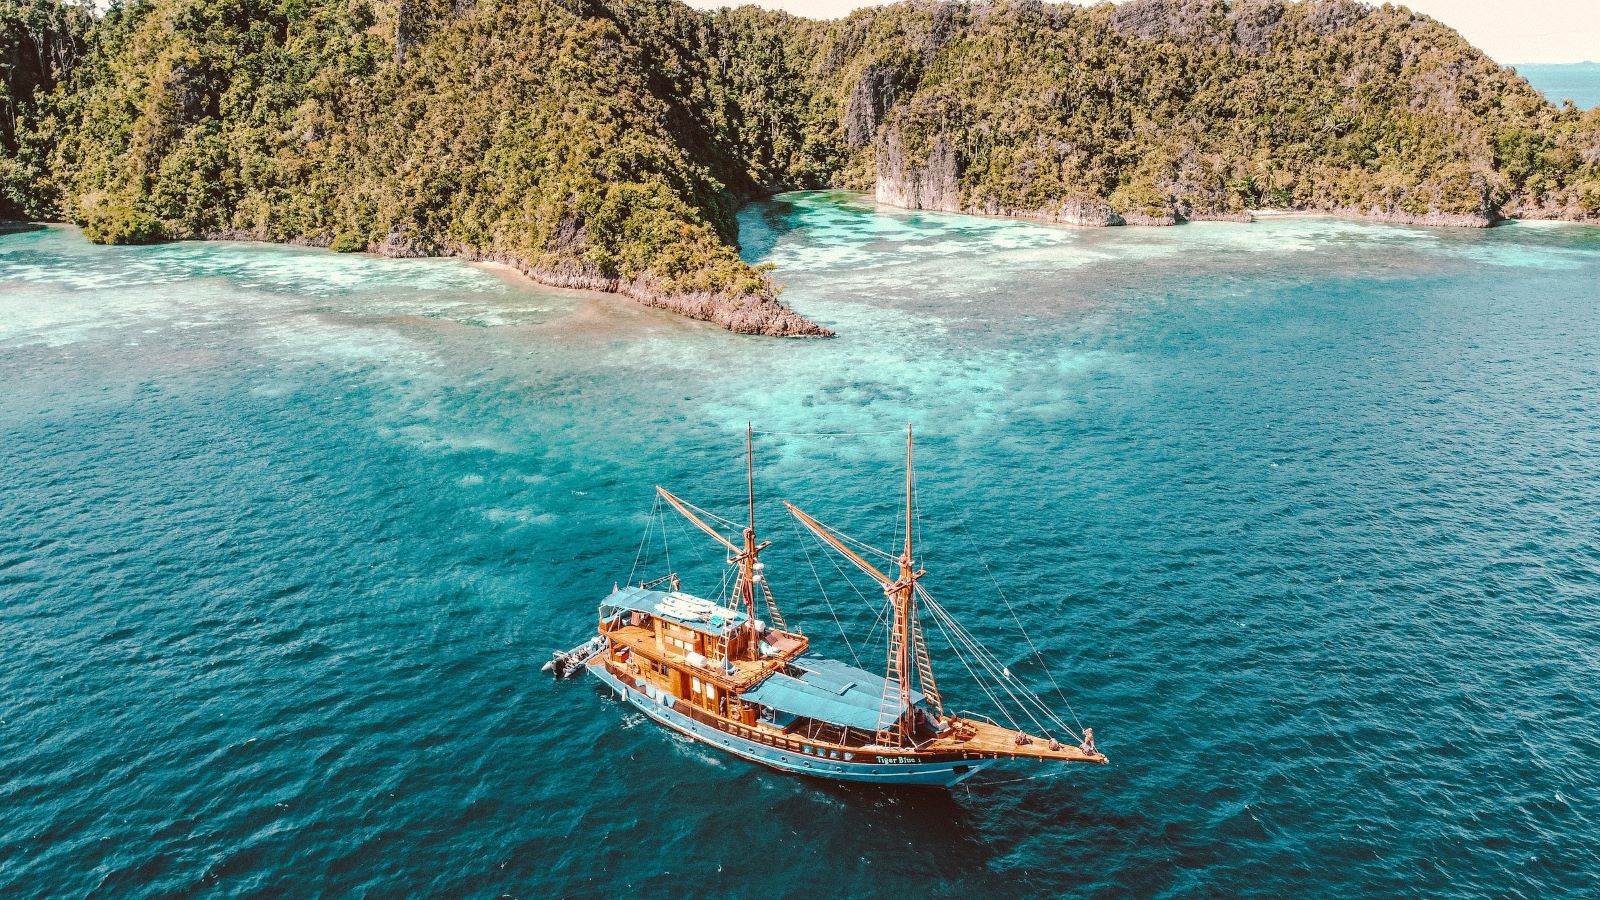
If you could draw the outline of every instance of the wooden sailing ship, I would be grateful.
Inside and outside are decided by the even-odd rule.
[[[747,432],[748,520],[737,543],[711,523],[731,524],[657,487],[658,497],[728,552],[737,576],[728,605],[684,592],[675,574],[615,589],[599,606],[598,634],[578,648],[558,654],[545,666],[559,677],[579,671],[590,672],[651,719],[696,740],[777,769],[838,780],[897,785],[954,786],[999,760],[1026,759],[1055,763],[1108,761],[1094,746],[1092,729],[1074,731],[952,620],[922,588],[913,545],[912,435],[908,428],[905,541],[890,575],[868,560],[864,547],[786,502],[797,522],[883,587],[890,624],[885,672],[878,674],[811,652],[809,638],[786,625],[766,580],[761,554],[769,545],[756,532],[752,453]],[[964,656],[963,663],[994,676],[1003,695],[984,689],[991,698],[1007,695],[1035,728],[1028,730],[996,699],[1006,726],[984,716],[946,709],[923,631],[923,614],[930,609],[977,663]]]

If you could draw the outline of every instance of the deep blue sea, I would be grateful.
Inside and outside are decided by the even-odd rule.
[[[876,208],[851,194],[796,194],[744,210],[746,256],[775,263],[790,303],[841,333],[827,342],[742,337],[612,297],[540,289],[455,260],[387,260],[249,243],[100,248],[59,227],[0,239],[0,895],[767,896],[1548,896],[1594,889],[1600,858],[1600,228],[1513,224],[1482,231],[1432,230],[1303,217],[1171,228],[1086,230]],[[774,773],[679,740],[633,715],[589,680],[553,683],[539,665],[592,631],[596,602],[633,568],[658,482],[707,508],[738,515],[745,422],[753,422],[768,567],[778,598],[824,652],[850,658],[827,603],[858,644],[877,614],[819,555],[826,603],[781,498],[876,544],[893,540],[906,421],[915,422],[926,586],[1025,679],[1043,679],[988,575],[992,571],[1112,764],[1056,772],[1012,764],[948,794],[849,788]],[[667,544],[689,590],[717,592],[722,555],[674,523]],[[983,695],[941,654],[946,701],[981,711]]]
[[[1594,62],[1567,64],[1520,64],[1514,68],[1552,102],[1559,105],[1566,99],[1570,99],[1581,109],[1590,109],[1600,106],[1600,63]]]

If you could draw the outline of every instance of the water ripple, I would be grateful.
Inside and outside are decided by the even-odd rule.
[[[347,893],[489,894],[746,893],[752,883],[805,894],[1517,894],[1582,893],[1600,868],[1600,738],[1593,733],[1600,639],[1600,242],[1592,229],[1508,227],[1472,234],[1318,219],[1099,231],[876,209],[851,195],[806,194],[749,207],[741,216],[746,254],[778,263],[789,301],[842,332],[830,342],[753,342],[611,299],[537,290],[453,261],[390,261],[248,244],[96,249],[62,228],[0,237],[0,517],[0,688],[0,890],[8,894]],[[988,578],[992,568],[1115,764],[1024,783],[1011,768],[946,796],[853,788],[783,777],[672,739],[584,683],[551,684],[537,666],[588,628],[596,599],[627,574],[656,482],[716,508],[739,503],[738,434],[748,419],[773,432],[880,431],[916,419],[929,586],[1024,677],[1040,677]],[[757,486],[879,543],[894,540],[893,440],[764,437]],[[845,654],[793,535],[769,509],[774,586],[823,648]],[[674,531],[671,552],[692,587],[715,591],[721,555]],[[831,599],[854,637],[871,632],[876,612],[836,582]],[[973,706],[978,694],[953,664],[941,670],[945,693]]]

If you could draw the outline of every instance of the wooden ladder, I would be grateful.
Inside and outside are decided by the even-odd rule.
[[[876,737],[877,743],[888,746],[900,746],[904,744],[904,736],[902,726],[904,710],[900,706],[901,684],[896,663],[902,646],[899,629],[891,628],[890,632],[884,689],[880,705],[879,726]],[[886,717],[892,722],[885,728]]]
[[[788,632],[786,623],[778,609],[773,595],[764,576],[760,582],[767,610],[768,610],[770,623],[781,631]]]
[[[943,716],[942,702],[935,682],[930,659],[920,619],[915,613],[913,606],[912,619],[912,629],[918,675],[919,687],[930,703],[935,715]]]

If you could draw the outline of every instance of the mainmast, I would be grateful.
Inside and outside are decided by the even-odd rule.
[[[911,699],[910,670],[914,653],[919,685],[938,715],[942,715],[942,706],[931,668],[931,662],[916,614],[916,584],[925,571],[916,568],[913,557],[914,511],[913,428],[908,422],[907,435],[905,489],[905,536],[897,580],[886,588],[894,608],[884,697],[880,714],[880,723],[884,721],[883,711],[898,711],[893,724],[886,728],[881,723],[878,738],[880,743],[902,746],[914,742],[914,725]],[[891,691],[896,695],[891,708]]]
[[[786,506],[801,523],[879,583],[890,603],[892,615],[884,691],[881,702],[877,742],[882,745],[904,747],[915,743],[915,727],[911,693],[911,669],[914,658],[918,684],[937,717],[943,715],[942,704],[934,678],[926,644],[916,612],[916,583],[926,572],[916,568],[913,557],[914,512],[913,429],[908,425],[906,464],[906,528],[903,548],[898,560],[898,577],[893,580],[847,546],[832,530],[787,502]]]

